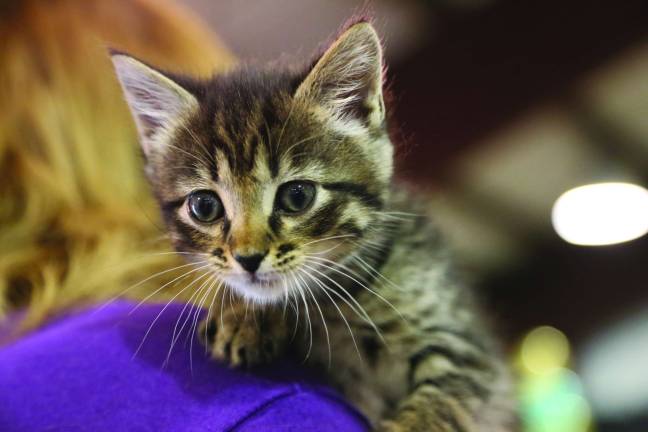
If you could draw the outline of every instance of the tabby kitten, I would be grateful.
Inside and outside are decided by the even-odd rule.
[[[391,187],[393,146],[388,135],[383,90],[383,60],[380,40],[371,24],[361,19],[350,25],[307,69],[245,67],[204,81],[161,72],[123,53],[113,53],[112,59],[139,132],[148,175],[175,247],[191,260],[197,261],[216,282],[196,284],[195,301],[205,302],[209,291],[214,312],[202,326],[212,357],[246,367],[284,355],[306,356],[311,367],[321,368],[337,388],[368,417],[378,431],[512,431],[513,414],[507,370],[466,289],[453,277],[447,255],[433,227],[422,217],[411,214],[416,197]]]

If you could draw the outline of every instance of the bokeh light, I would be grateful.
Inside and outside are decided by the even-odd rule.
[[[535,329],[528,333],[523,340],[520,351],[520,359],[524,367],[530,372],[536,374],[546,374],[566,366],[569,358],[570,350],[568,341],[564,334],[555,328],[548,326],[543,326]]]
[[[585,432],[589,430],[591,423],[591,414],[589,406],[583,395],[580,379],[575,373],[567,369],[558,369],[541,377],[532,375],[524,377],[521,384],[521,399],[524,423],[526,432]]]
[[[525,432],[585,432],[590,430],[592,422],[591,410],[584,394],[580,379],[577,374],[567,368],[570,361],[570,344],[564,333],[554,327],[542,326],[531,330],[522,340],[518,354],[517,363],[519,367],[520,377],[519,387],[522,418]]]
[[[648,190],[638,185],[627,183],[599,183],[579,187],[569,190],[559,197],[554,205],[552,213],[552,221],[555,230],[564,240],[572,244],[592,246],[620,243],[636,239],[648,233]]]

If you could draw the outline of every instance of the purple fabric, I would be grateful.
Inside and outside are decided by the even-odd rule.
[[[185,342],[186,332],[182,334],[164,367],[175,323],[182,309],[182,305],[173,304],[162,313],[138,352],[134,355],[147,330],[163,306],[146,304],[130,314],[135,305],[125,302],[117,302],[103,309],[86,311],[57,321],[41,330],[0,348],[0,432],[23,431],[94,431],[336,431],[360,432],[368,430],[367,421],[333,391],[317,382],[298,367],[283,365],[252,372],[234,370],[209,360],[200,344],[193,343],[191,366],[189,344]]]

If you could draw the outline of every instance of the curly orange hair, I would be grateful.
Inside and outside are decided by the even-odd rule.
[[[107,45],[118,48],[165,68],[202,75],[225,69],[234,63],[233,57],[203,25],[182,8],[163,0],[61,0],[54,2],[39,0],[23,0],[0,6],[0,176],[0,315],[14,307],[25,307],[24,329],[31,328],[57,312],[84,303],[108,298],[155,272],[172,267],[177,259],[171,254],[158,253],[170,249],[156,226],[157,213],[142,174],[136,133],[106,52]],[[138,293],[151,292],[173,271],[139,285]]]

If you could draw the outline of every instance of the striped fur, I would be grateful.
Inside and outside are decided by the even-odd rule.
[[[382,48],[371,24],[361,21],[352,24],[308,69],[242,68],[203,82],[161,72],[118,52],[112,58],[140,132],[150,180],[177,249],[190,257],[207,255],[222,289],[213,296],[219,315],[204,324],[204,334],[214,356],[237,365],[253,365],[286,353],[307,359],[312,368],[319,368],[371,419],[377,429],[393,431],[511,431],[513,419],[507,372],[468,292],[455,278],[437,233],[424,218],[411,216],[412,204],[417,198],[391,187],[393,147],[389,139],[383,93]],[[277,191],[282,184],[299,179],[316,185],[314,204],[299,214],[288,214],[277,205]],[[224,217],[208,224],[197,222],[189,215],[188,196],[199,189],[217,193],[225,209]],[[259,269],[252,276],[235,260],[236,255],[263,255]],[[293,327],[299,336],[288,343]]]

